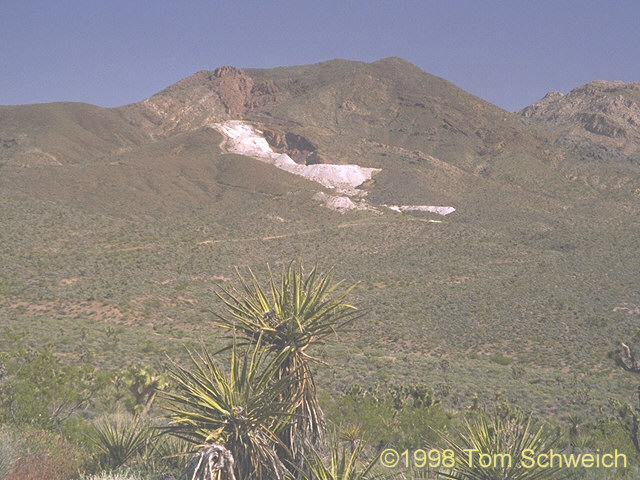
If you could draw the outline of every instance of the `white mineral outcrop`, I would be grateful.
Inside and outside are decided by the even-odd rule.
[[[382,169],[363,167],[353,164],[342,165],[327,164],[299,165],[286,154],[274,152],[261,132],[245,122],[238,120],[231,120],[226,122],[209,125],[221,132],[225,138],[223,145],[226,150],[235,153],[253,157],[271,164],[278,168],[314,181],[328,188],[334,188],[343,195],[337,196],[331,196],[320,192],[314,196],[315,200],[323,202],[328,208],[342,212],[355,209],[369,209],[377,211],[361,199],[356,203],[349,197],[365,195],[365,192],[354,190]],[[447,215],[456,210],[451,206],[443,206],[403,205],[405,206],[386,206],[390,209],[398,212],[421,211],[436,213],[442,215]]]
[[[352,201],[349,197],[345,196],[336,196],[328,195],[323,192],[317,192],[313,197],[313,199],[322,203],[328,208],[342,213],[349,210],[360,209],[361,207]]]
[[[416,211],[421,211],[435,213],[441,215],[447,215],[455,211],[455,208],[450,206],[431,206],[415,205],[411,205],[397,206],[394,205],[386,207],[390,209],[401,213],[405,212]]]
[[[260,131],[245,122],[234,120],[211,125],[226,137],[226,148],[231,152],[254,157],[272,164],[281,169],[317,182],[328,188],[336,188],[340,190],[349,190],[357,187],[369,179],[381,169],[362,167],[358,165],[339,165],[331,164],[297,165],[288,155],[274,152]]]

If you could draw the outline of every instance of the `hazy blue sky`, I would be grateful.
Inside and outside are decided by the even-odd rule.
[[[240,67],[271,67],[312,63],[337,58],[370,61],[398,55],[425,70],[507,110],[517,110],[541,98],[549,90],[567,91],[594,79],[640,81],[640,0],[541,0],[341,1],[158,0],[154,1],[120,0],[3,0],[0,15],[0,104],[23,104],[66,100],[87,102],[103,106],[116,106],[140,100],[197,71],[228,64]]]

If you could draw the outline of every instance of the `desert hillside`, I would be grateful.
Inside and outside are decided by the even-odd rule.
[[[316,355],[331,366],[318,377],[323,390],[336,395],[352,384],[423,382],[433,386],[445,404],[464,410],[474,396],[490,402],[497,391],[544,416],[564,416],[575,410],[598,413],[613,398],[626,399],[635,386],[609,356],[616,340],[633,337],[640,321],[638,282],[640,186],[638,84],[597,81],[563,95],[551,94],[520,112],[511,114],[396,57],[369,63],[337,60],[306,66],[243,70],[228,66],[198,72],[137,103],[110,109],[71,103],[0,107],[0,274],[4,287],[0,303],[0,325],[35,347],[44,345],[73,362],[90,356],[104,369],[143,361],[159,366],[167,354],[181,356],[185,345],[219,341],[220,333],[211,325],[212,313],[220,308],[214,291],[236,281],[235,269],[254,268],[258,276],[300,257],[357,284],[353,301],[367,313],[338,342],[330,339]]]

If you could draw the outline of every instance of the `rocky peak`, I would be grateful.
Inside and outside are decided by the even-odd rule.
[[[560,135],[563,142],[569,141],[573,144],[582,144],[586,141],[590,144],[614,149],[625,158],[630,156],[634,158],[640,155],[640,83],[628,83],[617,81],[607,81],[599,80],[577,87],[565,95],[557,92],[549,92],[544,98],[520,111],[521,115],[533,122],[553,126]]]
[[[561,92],[555,91],[550,91],[544,96],[542,100],[545,101],[551,101],[560,98],[564,96]]]
[[[231,66],[222,66],[215,69],[212,75],[217,78],[232,76],[239,77],[244,75],[241,69]]]
[[[604,81],[594,81],[574,89],[566,95],[556,92],[549,92],[544,98],[520,111],[523,116],[538,122],[579,126],[592,133],[613,138],[628,138],[633,136],[640,135],[640,83],[631,83]]]
[[[142,125],[154,135],[163,135],[171,132],[191,130],[220,121],[241,118],[244,114],[258,106],[275,101],[277,89],[272,82],[256,81],[244,71],[232,66],[221,66],[212,71],[200,71],[172,85],[164,90],[140,103],[122,108],[134,122]]]
[[[233,118],[237,118],[245,112],[250,104],[251,91],[254,84],[253,80],[241,70],[231,66],[224,66],[216,69],[213,74],[218,81],[216,83],[216,91],[225,108],[225,113],[229,115]]]
[[[535,103],[526,107],[518,113],[527,118],[533,118],[535,119],[540,116],[545,114],[546,111],[553,110],[553,108],[549,106],[555,104],[565,96],[561,92],[551,91],[546,94],[542,99]]]

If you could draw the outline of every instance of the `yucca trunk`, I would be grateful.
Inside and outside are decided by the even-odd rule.
[[[204,447],[191,459],[181,480],[237,480],[234,471],[234,458],[230,451],[217,442]]]
[[[290,386],[292,390],[291,397],[299,399],[290,421],[284,428],[280,436],[282,443],[288,447],[288,455],[290,462],[301,468],[305,462],[304,453],[306,447],[322,448],[326,442],[326,423],[325,416],[318,401],[316,387],[308,361],[300,361],[295,355],[283,365],[279,374],[284,377],[293,379]]]

